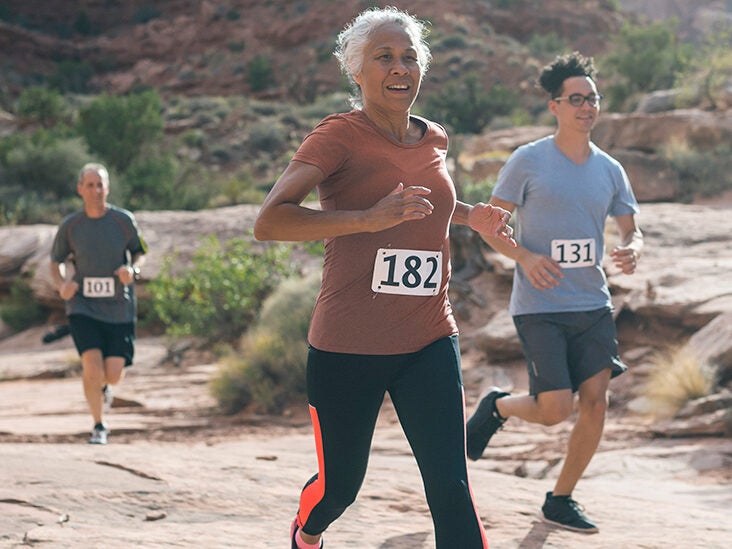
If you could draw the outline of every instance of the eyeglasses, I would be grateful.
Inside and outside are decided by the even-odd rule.
[[[598,94],[591,94],[584,96],[578,93],[575,93],[568,96],[563,97],[559,97],[553,98],[554,101],[567,100],[571,105],[575,107],[579,107],[583,105],[586,100],[589,106],[594,107],[598,106],[603,96]]]

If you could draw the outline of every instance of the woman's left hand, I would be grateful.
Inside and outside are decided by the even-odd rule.
[[[505,241],[512,246],[516,248],[517,244],[513,237],[513,229],[508,224],[511,217],[511,212],[497,206],[480,202],[474,205],[471,210],[468,217],[470,227],[481,234],[490,237],[495,237]]]

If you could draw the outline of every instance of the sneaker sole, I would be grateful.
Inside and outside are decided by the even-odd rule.
[[[538,515],[542,520],[544,522],[570,531],[587,534],[592,534],[600,532],[598,527],[591,528],[580,528],[574,527],[551,520],[547,518],[542,514]]]

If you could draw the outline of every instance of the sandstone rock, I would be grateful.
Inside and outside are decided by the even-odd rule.
[[[722,410],[728,410],[732,409],[732,391],[727,390],[690,401],[674,416],[678,419],[683,419],[700,415],[713,413]]]
[[[720,144],[732,141],[732,111],[710,112],[697,109],[686,109],[651,114],[640,112],[629,114],[605,113],[600,117],[592,134],[593,142],[620,161],[625,167],[639,202],[651,202],[675,200],[679,195],[680,181],[663,154],[668,145],[683,146],[702,151],[712,149]],[[474,181],[496,176],[511,152],[521,145],[553,133],[556,128],[549,126],[521,127],[487,132],[476,136],[463,136],[457,145],[459,169]]]
[[[635,110],[638,113],[650,114],[674,110],[677,101],[681,93],[680,90],[660,90],[649,93],[643,96]]]
[[[624,167],[633,188],[636,197],[639,202],[673,201],[679,197],[680,182],[677,174],[671,167],[669,161],[657,154],[648,154],[636,150],[622,149],[616,149],[611,153]]]
[[[493,361],[512,360],[522,358],[523,354],[520,342],[512,319],[507,309],[503,309],[495,315],[491,321],[483,327],[473,332],[472,337],[473,345],[485,353]]]
[[[708,414],[693,416],[683,419],[671,419],[650,427],[652,432],[655,436],[671,437],[710,436],[732,436],[732,431],[730,431],[730,425],[732,425],[732,410],[726,409],[722,409]]]
[[[671,144],[680,144],[696,150],[710,150],[722,143],[732,142],[732,111],[711,112],[694,109],[684,109],[664,113],[652,114],[633,113],[628,115],[615,113],[604,113],[599,119],[592,133],[592,139],[600,147],[610,152],[617,149],[628,149],[649,152],[660,152],[665,147]]]
[[[728,312],[719,315],[691,337],[688,343],[689,348],[704,362],[714,365],[717,369],[718,380],[720,384],[724,384],[732,379],[732,312]]]

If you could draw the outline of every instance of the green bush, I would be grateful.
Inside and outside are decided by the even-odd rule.
[[[693,45],[679,43],[676,38],[675,26],[676,22],[672,20],[671,24],[663,23],[653,23],[649,25],[639,25],[627,24],[622,27],[610,53],[600,59],[598,65],[602,73],[606,68],[610,73],[612,84],[606,89],[611,109],[619,109],[627,99],[637,92],[647,92],[669,88],[673,86],[677,73],[686,67],[693,51]]]
[[[17,186],[25,193],[33,192],[42,197],[58,198],[74,194],[79,169],[89,157],[82,143],[78,140],[71,140],[53,141],[49,143],[35,143],[29,140],[21,140],[16,147],[8,152],[4,162],[5,174],[3,178],[8,186]]]
[[[235,413],[252,404],[261,412],[280,413],[288,403],[304,398],[306,387],[307,334],[313,307],[320,285],[320,273],[315,273],[304,279],[300,278],[286,280],[265,300],[259,319],[242,339],[240,355],[229,357],[211,383],[211,390],[223,410],[227,413]]]
[[[250,62],[247,69],[247,81],[252,92],[256,92],[263,91],[273,86],[274,82],[273,77],[274,73],[271,60],[267,56],[259,55]]]
[[[119,184],[115,186],[125,207],[132,210],[181,209],[180,199],[182,195],[181,190],[176,188],[175,183],[177,168],[174,158],[168,155],[161,155],[134,159],[120,179]]]
[[[27,120],[39,123],[45,127],[50,127],[61,121],[66,115],[66,105],[63,97],[59,92],[42,87],[29,87],[22,91],[18,99],[17,114],[21,117]]]
[[[469,204],[474,204],[478,202],[488,203],[496,183],[495,178],[487,178],[476,182],[470,181],[466,182],[461,186],[460,193],[461,195],[459,199]]]
[[[250,130],[249,144],[252,151],[260,151],[275,154],[282,151],[287,143],[287,131],[283,124],[279,122],[264,121],[253,124]]]
[[[529,50],[534,57],[541,58],[551,57],[562,52],[567,49],[563,38],[554,32],[550,32],[546,34],[532,34],[529,41],[528,46]]]
[[[464,133],[479,134],[490,122],[494,116],[510,114],[517,104],[516,94],[501,84],[496,84],[486,92],[477,74],[471,72],[460,82],[447,84],[442,92],[428,96],[425,108],[428,117],[450,126],[453,133]]]
[[[87,141],[90,151],[99,156],[109,167],[123,173],[141,152],[161,140],[163,130],[162,105],[160,95],[152,89],[141,93],[124,96],[114,96],[103,94],[80,111],[79,132]]]
[[[281,281],[295,272],[295,267],[289,260],[291,247],[283,245],[267,246],[260,252],[255,252],[250,242],[239,238],[232,239],[222,244],[213,234],[203,241],[203,245],[195,253],[190,267],[180,269],[178,255],[166,256],[160,275],[148,284],[152,299],[154,313],[164,325],[166,333],[174,337],[185,336],[196,336],[210,343],[222,340],[232,341],[243,333],[255,318],[264,300]]]
[[[16,332],[22,331],[32,326],[41,322],[46,318],[48,311],[35,298],[32,290],[27,281],[21,278],[16,278],[11,285],[9,298],[5,300],[0,307],[0,318]]]
[[[728,93],[729,84],[732,80],[732,52],[729,47],[732,42],[732,26],[722,24],[707,36],[704,41],[698,45],[690,62],[683,71],[677,74],[675,85],[683,91],[680,101],[685,106],[692,106],[701,104],[703,108],[715,110],[727,102],[724,98]]]
[[[48,77],[48,85],[64,93],[77,93],[82,94],[89,93],[90,89],[90,80],[95,76],[95,70],[87,61],[65,60],[59,62],[54,73]]]
[[[696,196],[706,197],[713,196],[732,188],[732,144],[721,144],[711,150],[705,151],[694,150],[686,146],[672,145],[666,148],[664,154],[668,159],[672,168],[677,174],[680,182],[679,197],[680,201],[690,201]]]

